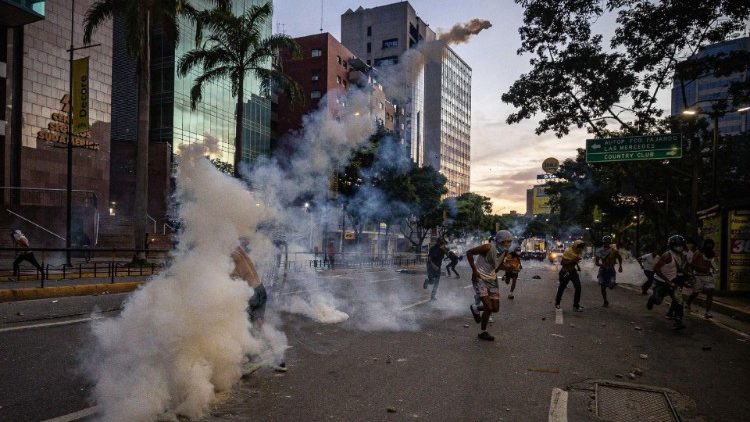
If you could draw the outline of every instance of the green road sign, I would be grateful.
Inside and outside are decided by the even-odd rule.
[[[612,138],[590,139],[586,140],[586,161],[590,163],[598,163],[645,160],[659,160],[681,158],[682,154],[681,134],[664,134],[660,135],[637,136]]]

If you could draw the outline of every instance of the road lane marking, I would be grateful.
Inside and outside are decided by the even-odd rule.
[[[469,285],[462,287],[465,289],[471,288],[473,285],[474,284],[469,284]]]
[[[18,326],[14,327],[4,328],[0,329],[0,333],[20,330],[29,329],[57,326],[67,325],[81,323],[103,318],[103,317],[90,317],[86,318],[82,318],[76,319],[57,322],[42,323],[38,324]]]
[[[559,325],[563,325],[563,310],[561,309],[556,309],[555,312],[555,324]]]
[[[430,302],[430,299],[425,299],[411,304],[401,308],[400,311],[403,311],[420,305],[425,303]]]
[[[94,406],[89,408],[65,415],[43,421],[44,422],[69,422],[79,420],[84,418],[90,416],[94,415],[98,410],[98,406]]]
[[[553,388],[552,392],[548,417],[548,422],[567,422],[567,405],[568,393],[560,388]]]

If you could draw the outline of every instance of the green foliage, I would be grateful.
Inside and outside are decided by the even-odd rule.
[[[285,91],[293,103],[299,103],[301,99],[301,91],[297,83],[287,75],[270,65],[281,51],[289,51],[293,57],[300,57],[300,47],[290,36],[282,35],[263,36],[263,28],[272,18],[272,3],[268,2],[262,6],[254,5],[248,8],[244,14],[237,16],[232,12],[231,4],[221,5],[215,8],[195,13],[200,26],[196,39],[198,47],[184,54],[179,60],[177,66],[178,75],[184,77],[192,70],[198,68],[201,73],[194,81],[190,94],[191,108],[195,109],[202,98],[204,87],[208,84],[222,80],[230,80],[232,96],[237,97],[237,106],[234,168],[237,177],[241,160],[243,127],[242,120],[244,105],[244,83],[247,74],[252,74],[260,80],[260,88],[265,96],[270,97],[272,88]],[[203,41],[203,31],[208,32],[208,37]]]
[[[491,214],[492,210],[492,205],[489,197],[482,196],[476,193],[468,192],[457,197],[447,199],[445,205],[448,210],[450,218],[452,222],[447,232],[448,236],[461,237],[474,232],[480,232],[489,225],[487,221]]]

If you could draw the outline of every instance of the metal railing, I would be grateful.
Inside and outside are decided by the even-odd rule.
[[[87,248],[30,248],[26,249],[12,248],[0,248],[0,289],[3,281],[22,281],[39,282],[39,287],[44,288],[47,281],[58,281],[62,280],[96,278],[107,279],[113,284],[116,277],[150,276],[156,274],[166,266],[171,250],[141,249],[125,249],[113,248],[109,249]],[[141,252],[145,252],[147,258],[150,262],[132,263],[132,257]],[[19,259],[23,254],[33,253],[33,257],[40,266],[36,267],[26,259]],[[71,265],[65,265],[65,256],[68,251],[76,261]],[[14,272],[17,265],[18,273]]]
[[[305,267],[312,268],[330,269],[341,268],[367,268],[418,265],[426,262],[426,254],[407,254],[409,253],[372,255],[355,253],[314,254],[297,252],[299,253],[290,253],[290,264],[293,268],[297,268],[303,261]]]

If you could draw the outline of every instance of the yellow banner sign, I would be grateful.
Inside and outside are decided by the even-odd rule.
[[[72,74],[73,82],[72,103],[73,107],[72,116],[73,120],[72,129],[73,134],[79,134],[89,131],[89,58],[87,57],[73,61],[73,70]]]

